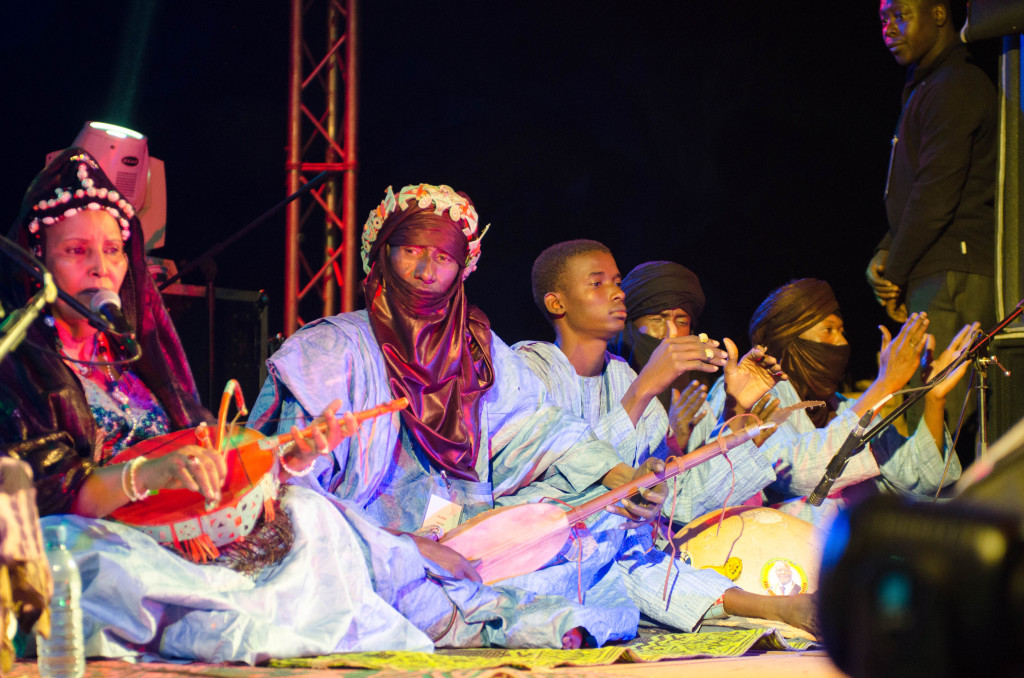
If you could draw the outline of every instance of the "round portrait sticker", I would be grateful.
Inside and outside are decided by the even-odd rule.
[[[808,579],[806,574],[800,566],[788,559],[780,558],[768,560],[762,567],[760,580],[762,585],[769,595],[792,595],[806,592],[808,587]]]

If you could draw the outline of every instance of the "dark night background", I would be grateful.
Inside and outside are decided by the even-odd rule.
[[[709,300],[700,327],[715,337],[732,336],[745,351],[747,321],[767,292],[793,278],[811,276],[828,280],[836,290],[854,351],[851,366],[855,378],[872,378],[882,312],[874,303],[862,272],[885,228],[882,190],[904,74],[882,45],[876,2],[826,3],[815,7],[677,2],[411,2],[365,0],[361,3],[358,204],[359,225],[389,184],[446,183],[474,198],[483,223],[491,223],[479,269],[467,281],[468,297],[487,312],[498,334],[508,342],[553,336],[530,299],[529,270],[537,252],[558,240],[590,236],[611,246],[623,274],[642,261],[669,258],[697,272]],[[285,195],[289,2],[251,3],[234,0],[155,2],[119,2],[121,13],[101,12],[97,4],[62,2],[21,3],[8,12],[2,30],[5,148],[0,199],[12,221],[25,188],[49,151],[69,145],[87,119],[118,123],[147,134],[151,154],[167,163],[168,245],[154,254],[179,261],[195,258],[271,207]],[[217,286],[269,292],[271,333],[282,329],[284,217],[281,213],[218,258]],[[980,57],[992,74],[999,45],[981,45]]]

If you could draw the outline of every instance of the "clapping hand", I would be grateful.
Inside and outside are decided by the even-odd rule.
[[[925,348],[927,326],[929,322],[925,312],[911,314],[897,336],[893,339],[887,327],[879,326],[882,336],[879,376],[877,380],[884,384],[888,393],[892,393],[902,388],[910,379],[918,368],[920,357]]]
[[[681,393],[678,389],[673,388],[668,415],[671,430],[674,434],[680,451],[685,452],[690,438],[694,429],[707,413],[706,403],[707,387],[694,379]]]
[[[776,358],[767,354],[765,347],[756,345],[739,360],[737,346],[729,339],[724,340],[729,357],[724,372],[726,394],[723,412],[724,419],[727,421],[740,414],[748,413],[761,398],[770,391],[775,384],[788,378]]]
[[[932,359],[935,339],[933,335],[927,335],[924,352],[922,358],[922,381],[929,383],[933,378],[944,370],[969,347],[980,329],[980,324],[976,322],[964,326],[953,339],[947,348],[937,357]],[[968,368],[970,361],[965,361],[942,380],[934,385],[929,394],[935,397],[944,399],[962,377]]]

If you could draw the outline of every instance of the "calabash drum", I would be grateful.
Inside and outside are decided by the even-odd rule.
[[[112,513],[111,518],[130,525],[148,534],[158,542],[173,547],[190,559],[200,562],[217,555],[217,548],[241,539],[251,532],[264,511],[272,511],[272,503],[278,493],[278,481],[272,471],[275,459],[272,447],[265,449],[259,446],[258,441],[267,439],[258,432],[237,426],[229,428],[225,457],[227,472],[220,505],[208,509],[201,494],[187,489],[165,489],[140,501],[125,505]],[[187,444],[198,444],[193,428],[150,438],[114,457],[111,463],[123,463],[142,454],[155,459]]]
[[[818,585],[821,555],[825,534],[811,523],[767,507],[736,506],[727,508],[719,530],[719,521],[724,511],[720,509],[696,519],[679,531],[673,540],[678,554],[688,558],[694,567],[716,569],[735,581],[740,588],[753,593],[779,595],[814,592]]]

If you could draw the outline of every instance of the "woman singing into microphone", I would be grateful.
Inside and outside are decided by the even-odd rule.
[[[105,465],[115,454],[146,438],[213,420],[198,401],[191,372],[177,336],[145,264],[141,231],[131,204],[119,194],[87,152],[70,148],[49,164],[29,188],[11,237],[42,260],[58,286],[88,308],[97,295],[115,293],[120,297],[123,313],[137,335],[142,358],[132,363],[111,336],[102,332],[60,298],[53,304],[43,322],[34,325],[23,345],[3,364],[3,402],[12,414],[2,423],[6,454],[26,459],[34,469],[42,513],[73,513],[93,517],[104,517],[130,500],[123,488],[138,491],[184,487],[200,493],[210,501],[218,500],[225,468],[222,456],[194,444],[158,458],[138,463],[127,473],[123,464]],[[24,304],[34,284],[25,274],[3,277],[3,302],[11,307]],[[327,442],[319,432],[321,448]]]
[[[200,493],[210,505],[219,502],[227,470],[223,456],[211,448],[203,427],[196,428],[195,442],[158,457],[112,464],[113,456],[157,435],[195,427],[213,419],[200,404],[184,352],[145,263],[141,227],[131,208],[87,152],[69,148],[53,160],[31,183],[10,237],[42,260],[61,289],[88,307],[100,291],[117,292],[142,357],[130,362],[113,341],[62,300],[50,305],[46,319],[33,324],[21,345],[0,364],[0,454],[25,460],[32,467],[42,523],[64,522],[69,544],[82,572],[86,645],[94,653],[114,658],[145,652],[210,661],[258,662],[271,657],[305,656],[352,649],[430,649],[429,640],[372,590],[372,565],[363,554],[363,529],[379,540],[396,539],[372,526],[352,525],[335,506],[315,493],[290,486],[268,493],[252,531],[221,549],[214,562],[200,566],[131,526],[102,518],[159,490],[182,488]],[[326,434],[314,428],[311,441],[282,446],[273,474],[282,478],[309,469],[319,451],[338,445],[344,436],[335,416],[337,401],[325,408]],[[0,301],[9,309],[25,305],[36,285],[28,274],[6,264],[0,268]]]

